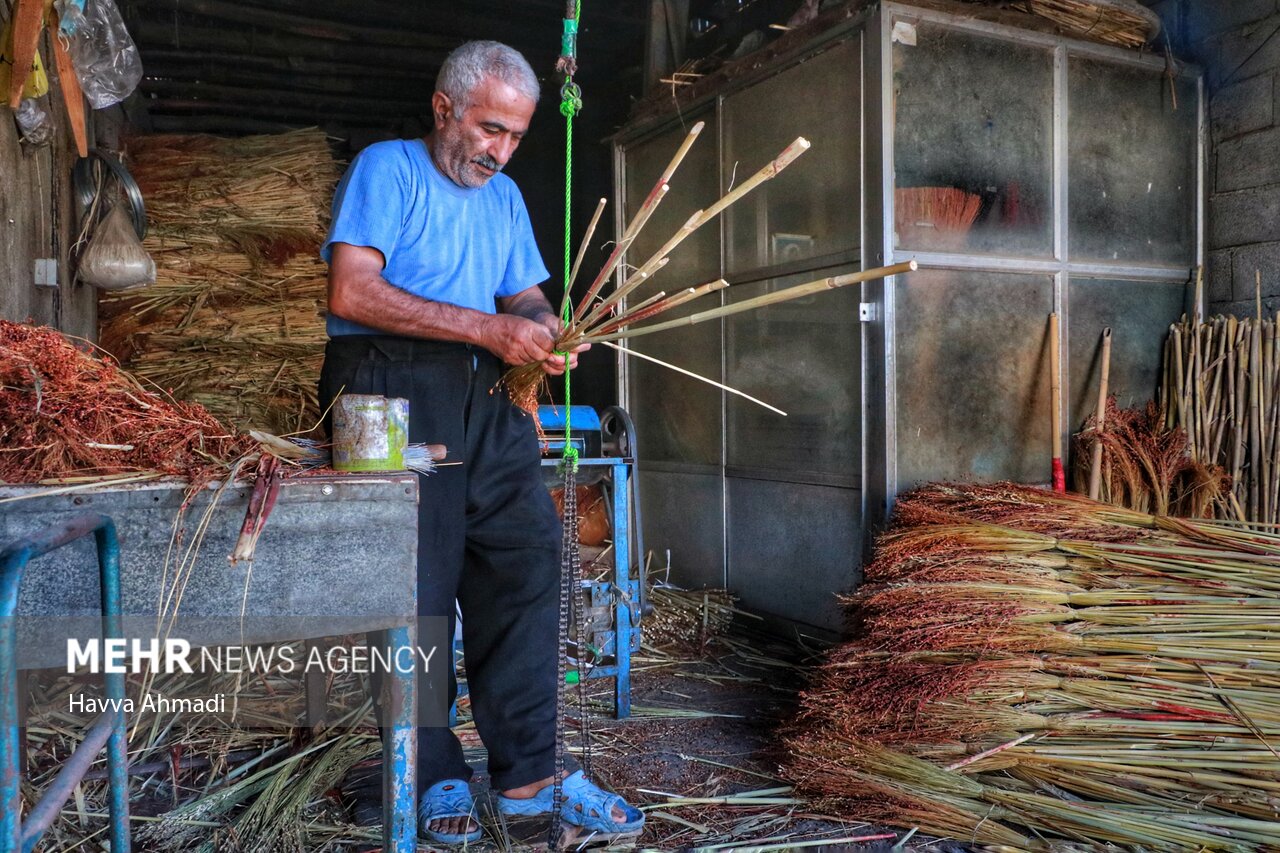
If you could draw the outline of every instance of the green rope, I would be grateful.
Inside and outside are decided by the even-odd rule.
[[[565,288],[569,288],[572,263],[571,216],[573,124],[574,117],[582,108],[581,90],[573,80],[572,73],[568,73],[562,86],[560,111],[566,122],[565,174],[563,283]],[[571,444],[571,378],[569,366],[569,352],[560,353],[565,359],[564,384],[564,443],[563,456],[564,464],[572,466],[576,470],[579,451]],[[576,39],[581,10],[581,0],[577,0],[573,19],[564,19],[564,33],[562,39],[562,56],[576,61]],[[573,308],[570,298],[564,300],[564,314],[561,318],[566,327],[572,322]]]

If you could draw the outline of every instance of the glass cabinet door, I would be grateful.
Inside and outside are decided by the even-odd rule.
[[[725,97],[723,109],[725,155],[721,167],[725,188],[741,182],[764,166],[798,136],[804,136],[813,146],[774,180],[768,181],[725,213],[726,274],[802,261],[857,249],[860,242],[860,38],[851,38],[751,87]]]
[[[1159,263],[1191,266],[1195,257],[1195,218],[1197,183],[1197,95],[1195,81],[1180,77],[1174,82],[1153,70],[1104,63],[1074,56],[1069,62],[1069,155],[1068,230],[1070,259],[1075,262]]]
[[[631,403],[638,429],[644,437],[644,455],[649,460],[721,465],[721,400],[719,390],[634,357],[629,360]],[[688,119],[691,126],[699,117],[709,122],[671,181],[668,194],[626,254],[629,266],[638,267],[663,245],[696,210],[710,206],[719,196],[718,167],[714,113]],[[633,305],[661,290],[670,293],[720,277],[720,241],[715,222],[706,224],[677,247],[666,266],[628,298]],[[713,379],[721,377],[721,324],[713,322],[635,339],[634,349]],[[626,216],[630,220],[687,134],[685,127],[677,126],[625,150]],[[664,321],[720,305],[719,294],[711,294],[661,315]]]
[[[898,41],[893,46],[893,96],[895,192],[894,245],[905,250],[978,253],[1050,257],[1053,251],[1053,54],[1051,49],[972,34],[924,21],[914,28],[915,44]]]

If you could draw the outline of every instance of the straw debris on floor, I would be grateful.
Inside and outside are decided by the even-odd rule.
[[[144,245],[157,264],[157,284],[143,290],[104,294],[101,303],[101,343],[132,371],[183,399],[199,402],[223,420],[241,428],[255,427],[283,434],[311,428],[318,418],[315,390],[325,342],[324,312],[327,270],[318,253],[328,225],[330,202],[340,172],[324,133],[314,129],[232,139],[198,135],[146,135],[128,141],[129,163],[146,199],[149,227]]]
[[[1149,849],[1267,850],[1280,840],[1276,795],[1280,780],[1280,535],[1256,532],[1240,524],[1149,516],[1073,496],[1011,485],[943,485],[927,486],[898,498],[895,525],[880,541],[864,587],[847,601],[858,622],[855,640],[834,650],[813,679],[790,733],[787,777],[835,810],[997,848],[1025,850],[1086,849],[1109,843]]]
[[[821,843],[847,850],[885,851],[906,834],[822,811],[778,776],[777,726],[793,710],[807,649],[742,631],[727,621],[725,590],[686,591],[667,586],[653,598],[657,610],[652,623],[709,624],[696,643],[654,630],[633,660],[633,717],[620,721],[611,719],[612,681],[588,680],[591,750],[595,778],[647,811],[648,821],[638,849],[784,849]],[[181,684],[183,695],[234,692],[239,697],[234,726],[225,715],[138,714],[131,722],[132,808],[137,849],[168,851],[270,850],[340,853],[377,845],[380,828],[354,825],[342,780],[353,767],[376,771],[380,757],[378,733],[360,676],[335,673],[329,685],[329,726],[314,735],[304,729],[299,675],[254,675],[237,684],[235,674],[212,674],[205,685]],[[32,797],[56,775],[58,759],[75,746],[85,721],[67,713],[66,693],[85,689],[68,675],[49,674],[32,692],[28,751],[31,770],[27,797]],[[459,702],[457,727],[467,761],[480,772],[473,784],[486,837],[474,850],[538,850],[546,841],[546,822],[502,820],[488,795],[484,752],[465,695]],[[105,761],[101,758],[48,836],[49,849],[93,849],[106,827]],[[569,750],[581,759],[586,751],[579,709],[571,703],[568,730]],[[161,692],[171,689],[173,676],[160,675],[150,689]]]

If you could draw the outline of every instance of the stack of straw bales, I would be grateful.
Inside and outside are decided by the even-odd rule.
[[[326,267],[317,254],[326,232],[332,193],[340,173],[323,132],[315,129],[232,139],[198,135],[156,135],[135,137],[128,145],[131,167],[146,199],[150,228],[144,244],[157,263],[157,284],[144,290],[103,295],[101,341],[135,375],[171,391],[177,397],[201,403],[224,422],[285,433],[308,428],[317,420],[316,385],[325,342],[324,319]]]

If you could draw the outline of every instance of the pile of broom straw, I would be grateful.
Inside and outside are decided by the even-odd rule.
[[[1218,513],[1223,517],[1269,524],[1280,523],[1280,348],[1277,344],[1277,317],[1263,315],[1260,290],[1255,293],[1256,314],[1252,319],[1223,316],[1186,318],[1171,327],[1165,347],[1161,397],[1170,425],[1181,427],[1187,434],[1191,457],[1202,464],[1221,466],[1231,478],[1232,487]]]
[[[1236,523],[1156,517],[1063,494],[1007,484],[984,486],[932,485],[901,497],[894,526],[880,541],[864,587],[847,602],[858,620],[854,641],[835,649],[817,673],[790,734],[787,774],[799,787],[858,817],[896,824],[995,848],[1026,850],[1096,849],[1106,843],[1148,849],[1274,850],[1280,838],[1280,537]]]
[[[155,135],[134,137],[127,146],[132,170],[146,199],[149,227],[144,246],[157,263],[157,284],[145,290],[103,295],[101,343],[137,376],[154,382],[180,398],[200,403],[220,419],[242,429],[251,426],[283,434],[309,428],[317,421],[316,383],[323,356],[326,267],[317,254],[327,229],[332,192],[340,173],[323,132],[314,129],[232,139],[200,135]]]

